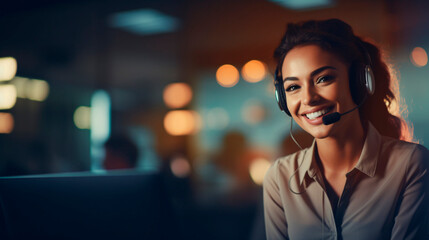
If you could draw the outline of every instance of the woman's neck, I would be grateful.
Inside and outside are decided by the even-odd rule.
[[[343,131],[333,136],[322,139],[316,139],[318,156],[322,165],[325,174],[345,174],[350,171],[356,165],[362,151],[366,135],[363,126],[359,119],[358,123],[352,123],[351,126],[342,129],[347,129],[347,131]]]

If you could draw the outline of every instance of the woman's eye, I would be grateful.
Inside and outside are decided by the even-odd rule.
[[[318,78],[316,82],[318,83],[322,83],[327,82],[333,79],[333,77],[331,76],[322,76]]]
[[[299,87],[298,85],[292,85],[288,86],[285,90],[287,92],[289,92],[297,90]]]

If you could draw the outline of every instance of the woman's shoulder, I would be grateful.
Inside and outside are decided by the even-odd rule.
[[[297,163],[301,163],[302,160],[307,156],[309,156],[306,154],[312,154],[311,151],[311,147],[310,147],[298,151],[294,153],[281,157],[275,160],[274,164],[275,164],[279,167],[287,167],[287,168],[291,167],[293,168]]]
[[[429,164],[429,150],[424,146],[420,144],[411,142],[404,141],[383,136],[382,139],[382,146],[381,153],[391,156],[391,158],[404,160],[406,160],[402,162],[409,165],[423,165],[427,167]]]
[[[270,176],[272,177],[277,175],[280,174],[283,176],[288,176],[292,174],[302,163],[306,156],[308,157],[308,154],[312,154],[311,149],[312,148],[306,148],[296,152],[276,159],[271,165],[266,175],[266,176]]]
[[[413,154],[422,154],[424,155],[429,153],[429,150],[424,146],[420,144],[412,142],[409,142],[392,138],[390,137],[382,136],[382,147],[384,150],[388,150],[394,152],[400,153],[400,152],[404,153]]]

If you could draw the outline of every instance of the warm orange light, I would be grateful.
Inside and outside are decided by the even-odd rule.
[[[236,85],[238,83],[239,79],[239,73],[237,69],[234,66],[229,64],[225,64],[218,68],[217,72],[216,73],[216,77],[217,81],[221,86],[226,87],[232,87]]]
[[[266,75],[266,69],[265,64],[260,61],[256,60],[252,60],[248,62],[243,66],[242,71],[243,79],[249,82],[255,83],[260,81],[264,79]]]
[[[163,93],[163,98],[166,105],[171,108],[180,108],[185,106],[191,101],[192,97],[192,90],[190,86],[188,84],[184,83],[173,83],[166,86]]]
[[[428,57],[426,52],[423,48],[419,47],[415,47],[417,48],[414,48],[412,52],[411,51],[410,59],[413,64],[418,67],[422,67],[426,65],[428,62]]]
[[[170,134],[174,136],[187,135],[195,133],[199,130],[201,121],[200,116],[196,112],[187,110],[175,110],[167,113],[164,119],[164,127],[166,131]]]
[[[264,177],[270,166],[270,162],[266,159],[262,158],[258,158],[258,159],[253,160],[249,168],[250,174],[251,177],[254,182],[259,185],[263,185],[262,184]]]
[[[12,115],[13,114],[7,113],[0,113],[0,133],[7,134],[11,133],[14,127],[14,119]]]

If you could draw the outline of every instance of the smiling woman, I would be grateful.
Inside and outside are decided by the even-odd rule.
[[[399,116],[389,113],[389,105],[397,100],[391,88],[393,83],[386,65],[382,60],[378,48],[356,36],[349,25],[338,19],[332,19],[321,21],[310,21],[298,24],[289,24],[285,35],[275,53],[278,62],[275,82],[277,99],[280,109],[290,116],[307,132],[315,138],[312,146],[277,160],[266,174],[264,182],[264,202],[267,239],[427,239],[426,232],[428,214],[427,193],[429,185],[428,180],[429,151],[420,145],[404,141],[411,135],[405,121]]]
[[[323,124],[322,117],[327,114],[335,112],[343,112],[356,106],[352,99],[349,89],[348,72],[348,66],[332,54],[315,45],[308,45],[292,49],[285,58],[281,71],[288,75],[284,79],[284,88],[286,92],[287,103],[289,111],[299,125],[306,131],[315,137],[319,138],[323,138],[331,134],[347,134],[339,129],[347,127],[353,129],[352,127],[360,124],[357,110],[345,117],[348,119],[326,127]],[[348,127],[343,125],[348,123]]]

